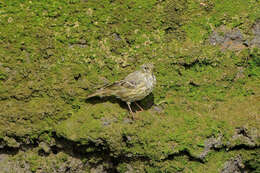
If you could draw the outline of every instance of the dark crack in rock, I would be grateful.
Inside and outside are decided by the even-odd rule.
[[[241,156],[236,156],[238,157],[235,157],[226,162],[225,161],[224,167],[221,172],[222,173],[247,173],[247,171],[243,168],[245,168],[245,164],[244,166]]]

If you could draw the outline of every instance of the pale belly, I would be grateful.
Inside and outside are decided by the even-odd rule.
[[[120,99],[126,102],[131,102],[138,101],[143,99],[151,93],[155,84],[156,81],[154,76],[151,75],[145,78],[144,77],[144,82],[142,82],[142,84],[137,86],[135,89],[129,89],[123,97],[121,95]]]

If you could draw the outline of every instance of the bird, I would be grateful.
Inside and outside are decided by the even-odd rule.
[[[143,109],[136,101],[142,100],[143,99],[151,93],[153,89],[156,84],[156,78],[154,74],[153,73],[154,65],[151,63],[146,63],[142,65],[141,65],[139,69],[133,72],[128,75],[123,79],[107,85],[103,87],[102,87],[92,94],[91,94],[86,98],[88,99],[97,96],[101,98],[104,97],[111,96],[115,96],[115,97],[120,99],[126,103],[133,118],[134,114],[131,108],[131,103],[133,102],[138,106],[141,111],[143,111]]]

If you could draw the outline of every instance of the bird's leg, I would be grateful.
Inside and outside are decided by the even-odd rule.
[[[136,101],[135,103],[139,108],[142,112],[143,110],[143,109]]]
[[[134,113],[132,112],[131,105],[130,107],[131,102],[127,102],[127,104],[133,119],[134,119]]]

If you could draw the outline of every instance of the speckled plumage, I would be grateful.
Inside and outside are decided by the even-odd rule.
[[[125,101],[128,105],[130,112],[132,113],[131,107],[130,106],[131,102],[135,102],[136,101],[141,100],[151,93],[156,83],[156,79],[154,75],[153,74],[153,65],[149,63],[145,64],[143,64],[140,69],[136,71],[131,73],[122,80],[113,83],[113,84],[105,86],[94,93],[88,96],[88,98],[96,96],[102,97],[107,96],[115,96],[123,101]],[[135,104],[137,104],[139,108],[141,108],[137,103]]]

